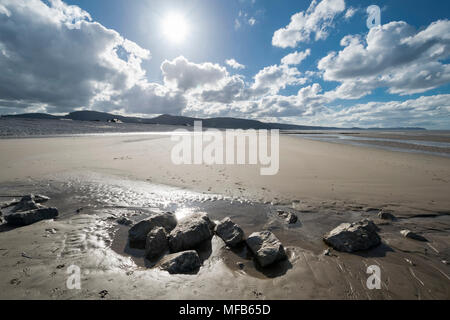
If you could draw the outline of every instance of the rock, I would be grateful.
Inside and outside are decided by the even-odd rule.
[[[179,222],[175,229],[170,232],[169,239],[169,246],[171,252],[178,252],[193,249],[204,241],[209,239],[212,237],[211,224],[209,219],[207,215],[201,214],[197,214],[185,218]]]
[[[28,211],[42,208],[42,206],[27,197],[25,197],[11,209],[11,212],[17,212]]]
[[[128,226],[132,225],[133,223],[133,221],[125,217],[121,217],[117,219],[116,222],[121,225]]]
[[[58,210],[55,208],[41,208],[36,210],[24,211],[16,212],[8,214],[5,218],[8,224],[15,226],[22,226],[29,225],[42,220],[48,219],[52,219],[58,216]]]
[[[378,213],[378,217],[383,220],[396,220],[396,217],[392,214],[388,212],[382,211],[381,211]]]
[[[425,242],[429,241],[427,239],[422,236],[415,233],[409,230],[403,230],[399,232],[404,236],[404,237],[419,241]]]
[[[228,217],[221,221],[216,225],[215,230],[216,234],[225,242],[227,246],[233,247],[243,241],[244,234],[243,230]]]
[[[267,266],[276,262],[283,259],[287,258],[283,245],[281,243],[272,232],[268,231],[262,231],[253,233],[247,238],[246,242],[250,249],[254,254],[259,264],[263,267]]]
[[[151,260],[158,257],[164,253],[168,248],[168,241],[166,233],[163,227],[157,227],[149,232],[147,236],[145,248],[145,255],[147,259]]]
[[[238,269],[243,270],[245,268],[245,264],[241,262],[237,262],[237,264],[236,265],[240,268]]]
[[[160,213],[156,214],[149,218],[141,221],[131,227],[128,233],[129,235],[129,246],[132,248],[144,249],[145,247],[147,236],[150,231],[156,227],[162,227],[168,232],[174,229],[177,224],[176,218],[174,214],[169,212],[164,213]]]
[[[192,250],[188,250],[190,251],[185,251],[177,253],[171,254],[163,258],[159,264],[160,268],[167,271],[171,274],[187,274],[195,272],[201,265],[200,259],[196,251]]]
[[[286,221],[289,223],[287,224],[294,224],[298,221],[298,217],[294,214],[293,213],[289,213],[287,219],[286,217]]]
[[[295,214],[291,213],[281,210],[277,210],[278,216],[284,219],[285,219],[288,224],[294,224],[298,221],[298,217]]]
[[[323,241],[338,251],[351,252],[370,249],[380,244],[381,240],[377,232],[377,228],[372,221],[366,219],[361,221],[353,223],[344,223],[334,229],[324,236]]]
[[[206,213],[200,212],[202,213],[195,213],[189,217],[195,219],[200,218],[206,221],[211,231],[213,231],[215,229],[216,225],[209,217],[207,213]]]
[[[13,199],[13,200],[5,202],[0,203],[0,209],[8,208],[9,207],[15,205],[19,203],[19,201],[15,199]]]
[[[331,251],[329,248],[323,251],[323,255],[328,256],[330,256],[331,252]]]

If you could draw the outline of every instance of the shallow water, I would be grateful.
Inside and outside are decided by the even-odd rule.
[[[352,132],[340,133],[320,132],[312,133],[291,134],[297,137],[311,140],[354,145],[382,149],[391,151],[417,153],[433,155],[446,157],[450,157],[450,131],[428,132],[419,133],[413,132],[401,132]]]

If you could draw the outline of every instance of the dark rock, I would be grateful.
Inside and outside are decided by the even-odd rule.
[[[203,242],[211,238],[212,234],[211,228],[212,224],[210,220],[207,215],[203,214],[197,214],[185,218],[179,222],[175,229],[170,232],[169,239],[169,246],[171,252],[178,252],[193,249]]]
[[[281,210],[277,210],[278,216],[284,219],[289,224],[294,224],[298,221],[298,217],[295,214],[291,213]]]
[[[281,243],[272,232],[268,231],[262,231],[253,233],[247,238],[246,242],[250,249],[254,254],[259,264],[263,267],[267,266],[276,262],[287,258],[283,245]]]
[[[225,242],[227,246],[233,247],[242,242],[244,237],[244,233],[240,226],[231,221],[232,220],[228,217],[221,221],[216,225],[215,230],[216,234]]]
[[[36,210],[24,211],[16,212],[8,214],[5,218],[8,224],[15,226],[22,226],[29,225],[42,220],[48,219],[52,219],[58,216],[58,210],[55,208],[41,208]]]
[[[131,227],[129,231],[129,245],[133,248],[144,249],[145,247],[147,236],[150,231],[156,227],[162,227],[168,232],[174,229],[177,224],[176,218],[174,214],[170,212],[160,213],[156,214],[149,218],[139,222]]]
[[[11,212],[17,212],[28,211],[42,208],[42,206],[27,197],[25,197],[11,209]]]
[[[172,254],[171,254],[163,258],[159,264],[160,268],[167,271],[171,274],[189,274],[195,272],[201,266],[201,262],[197,252],[193,250],[186,251]]]
[[[146,258],[151,260],[158,257],[164,253],[168,248],[168,241],[166,233],[163,227],[157,227],[149,232],[147,236],[146,244],[145,249],[145,254]]]
[[[129,226],[133,224],[133,221],[125,217],[121,217],[116,220],[118,224],[126,226]]]
[[[298,221],[298,217],[294,214],[293,213],[289,213],[287,219],[286,217],[286,221],[289,223],[287,224],[294,224]]]
[[[378,214],[378,217],[383,220],[392,220],[392,221],[396,220],[396,217],[392,214],[388,212],[384,211],[380,211]]]
[[[338,251],[351,252],[366,250],[381,244],[381,240],[377,232],[377,228],[372,221],[366,219],[361,221],[353,223],[344,223],[334,229],[324,236],[323,241]]]
[[[419,241],[425,242],[429,241],[426,238],[413,232],[409,230],[403,230],[399,232],[404,236],[404,237]]]

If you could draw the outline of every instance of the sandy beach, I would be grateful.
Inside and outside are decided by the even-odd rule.
[[[173,143],[167,133],[134,134],[86,135],[63,137],[0,139],[0,195],[4,201],[29,193],[45,194],[51,197],[49,204],[58,208],[61,215],[57,218],[14,229],[2,224],[0,235],[0,299],[153,299],[450,299],[450,197],[450,159],[431,155],[399,152],[309,140],[284,135],[280,136],[280,169],[276,176],[261,176],[256,165],[174,165],[169,157]],[[260,270],[247,255],[245,248],[229,251],[220,238],[214,236],[202,259],[200,271],[194,275],[171,275],[148,265],[141,252],[127,248],[127,227],[118,225],[114,219],[124,216],[137,222],[151,211],[172,210],[179,217],[198,211],[207,212],[214,221],[229,216],[244,229],[246,235],[268,228],[281,240],[287,251],[288,259],[272,268]],[[368,217],[378,225],[382,244],[375,249],[355,254],[332,251],[329,256],[322,253],[328,246],[321,240],[324,234],[344,222],[354,222]],[[83,273],[81,290],[71,290],[66,288],[67,268],[71,265],[78,265]],[[367,290],[367,265],[380,265],[382,286],[381,290]],[[288,226],[277,217],[276,211],[280,209],[295,213],[300,221]],[[409,229],[426,237],[429,242],[421,242],[402,237],[401,229]],[[397,216],[397,221],[379,220],[377,214],[382,210]],[[244,268],[238,268],[236,263],[244,263]]]

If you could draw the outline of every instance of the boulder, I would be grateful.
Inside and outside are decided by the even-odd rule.
[[[429,241],[427,239],[422,236],[415,233],[409,230],[403,230],[399,232],[404,236],[404,237],[419,241],[425,242]]]
[[[388,212],[384,211],[380,211],[378,214],[378,218],[382,219],[383,220],[392,220],[392,221],[396,220],[396,217],[392,214]]]
[[[243,230],[228,217],[221,221],[216,225],[215,230],[216,234],[225,242],[227,246],[233,247],[243,241],[244,235]]]
[[[351,252],[366,250],[381,244],[381,240],[377,232],[377,228],[372,221],[366,219],[361,221],[353,223],[344,223],[334,229],[324,236],[323,241],[338,251]]]
[[[42,220],[48,219],[52,219],[58,216],[58,210],[55,208],[41,208],[32,210],[16,212],[11,213],[5,216],[7,223],[14,226],[22,226],[29,225]]]
[[[169,246],[171,252],[178,252],[193,249],[203,242],[211,238],[212,237],[211,222],[207,215],[203,214],[196,214],[185,218],[180,221],[176,227],[176,228],[171,231],[169,237]]]
[[[158,257],[164,253],[168,248],[168,241],[166,233],[163,227],[157,227],[149,232],[147,236],[145,248],[145,255],[147,259],[151,260]]]
[[[171,274],[187,274],[194,273],[201,266],[201,262],[199,256],[195,250],[186,251],[172,254],[165,257],[160,261],[159,265],[162,270],[166,270]]]
[[[250,249],[256,257],[256,259],[261,266],[265,267],[276,262],[287,258],[283,245],[281,243],[272,232],[268,231],[262,231],[253,233],[247,238],[246,242]]]
[[[144,249],[145,247],[147,236],[150,231],[156,227],[163,227],[167,233],[174,229],[177,224],[176,218],[174,214],[170,212],[165,213],[156,213],[151,217],[147,219],[141,221],[131,227],[128,233],[129,235],[129,246],[133,248]]]

